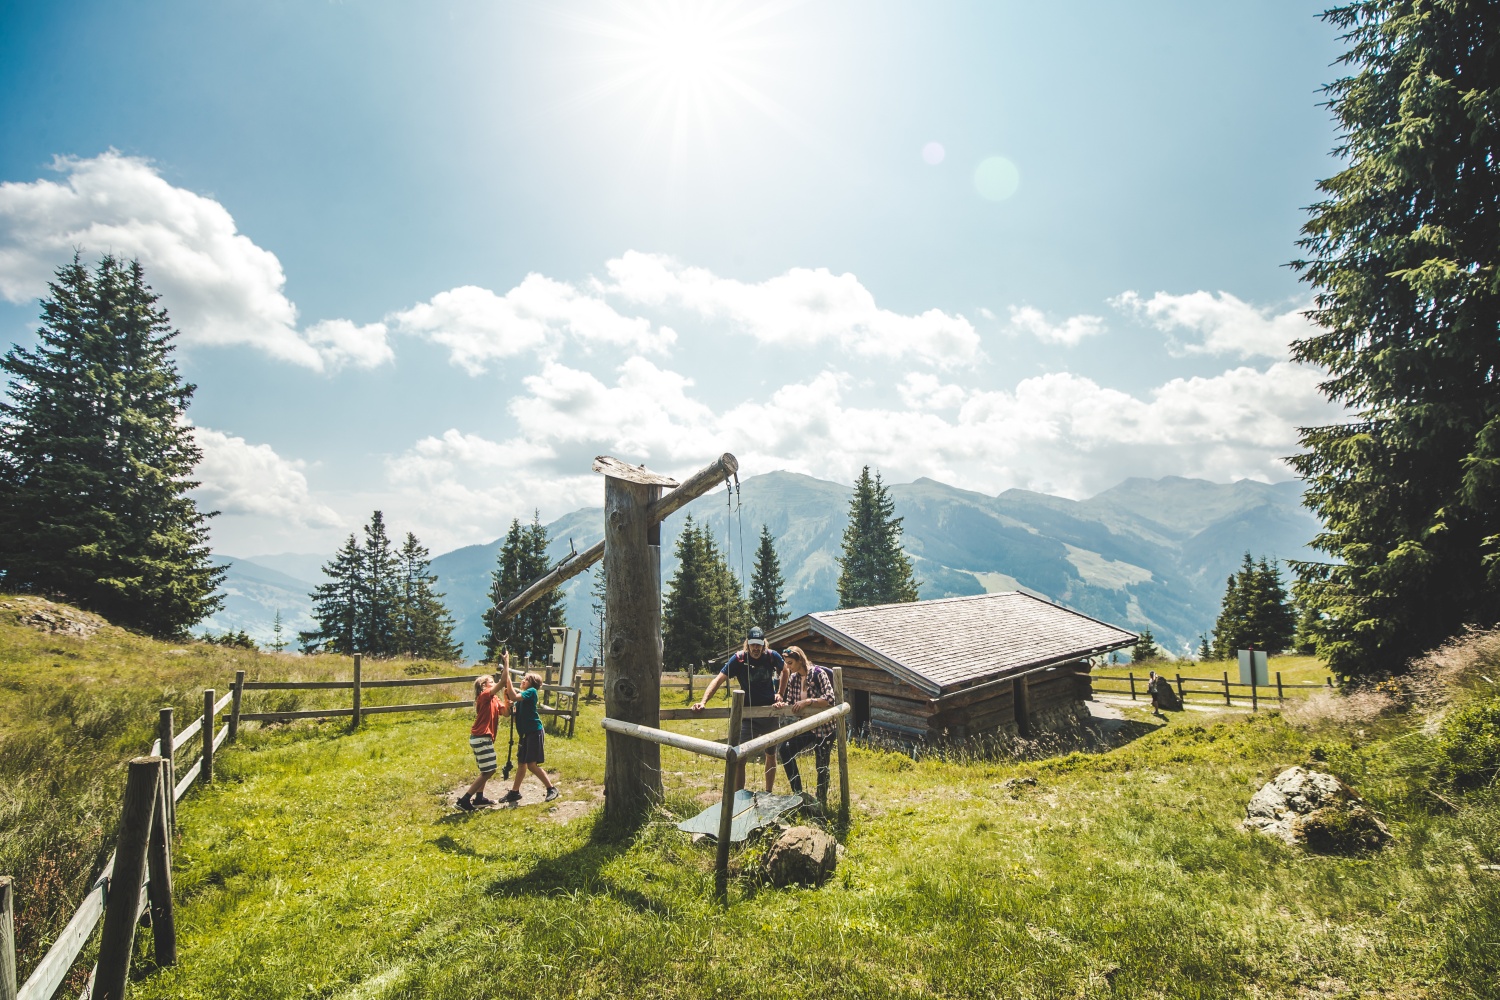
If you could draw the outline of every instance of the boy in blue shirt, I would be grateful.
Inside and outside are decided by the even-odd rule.
[[[543,677],[535,672],[527,672],[523,678],[523,688],[518,694],[514,687],[509,670],[505,669],[502,673],[517,736],[518,748],[517,760],[519,765],[511,789],[500,801],[512,805],[521,802],[520,788],[528,769],[542,782],[546,790],[544,801],[553,801],[559,794],[541,766],[544,762],[544,729],[538,709],[538,699]]]

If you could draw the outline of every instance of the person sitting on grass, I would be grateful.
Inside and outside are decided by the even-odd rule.
[[[828,709],[834,705],[835,695],[832,673],[828,668],[811,663],[801,648],[794,645],[781,650],[786,665],[782,672],[777,702],[804,715]],[[809,732],[792,737],[781,745],[779,756],[793,794],[802,794],[802,782],[796,757],[808,748],[813,749],[817,780],[817,798],[820,803],[827,804],[831,765],[831,754],[835,733],[835,723],[828,722]]]
[[[526,673],[523,678],[523,690],[517,694],[512,682],[507,657],[506,666],[503,673],[505,687],[518,739],[518,767],[511,790],[499,801],[509,804],[519,803],[521,799],[520,787],[528,770],[540,780],[546,789],[543,801],[553,801],[559,794],[541,766],[544,762],[544,730],[538,707],[538,699],[543,677],[534,671]]]
[[[479,769],[479,776],[457,801],[458,809],[471,812],[476,806],[486,806],[496,804],[483,794],[487,782],[497,768],[497,759],[494,742],[498,717],[510,709],[503,699],[501,690],[492,675],[483,675],[474,681],[476,718],[471,728],[469,741]],[[508,653],[506,653],[506,666],[508,671]]]

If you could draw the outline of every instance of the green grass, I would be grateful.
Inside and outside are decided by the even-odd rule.
[[[1456,812],[1427,794],[1413,751],[1427,737],[1408,718],[1297,728],[1270,714],[1209,724],[1182,715],[1113,752],[1017,763],[963,763],[857,750],[850,761],[855,803],[838,872],[823,889],[763,889],[746,870],[756,848],[735,852],[736,875],[727,908],[712,903],[712,854],[672,828],[714,794],[718,768],[689,754],[663,749],[666,802],[649,823],[623,839],[598,828],[598,810],[558,823],[539,807],[469,815],[452,812],[443,796],[473,775],[463,713],[376,717],[353,735],[334,722],[248,729],[219,756],[218,782],[191,792],[181,805],[176,877],[181,963],[156,970],[144,932],[132,994],[138,997],[488,997],[516,992],[531,996],[796,997],[1494,997],[1500,990],[1492,956],[1500,945],[1500,875],[1480,867],[1500,860],[1500,799],[1491,788],[1459,797]],[[1286,765],[1315,762],[1353,784],[1393,829],[1394,845],[1376,854],[1349,858],[1308,854],[1237,829],[1250,793]],[[567,800],[596,805],[605,747],[597,705],[588,707],[573,740],[549,736],[548,753]],[[671,728],[716,737],[723,722],[671,723]],[[1032,775],[1037,785],[1005,788],[1004,779]]]
[[[1123,664],[1095,669],[1090,673],[1097,678],[1125,679],[1133,672],[1139,683],[1153,669],[1168,676],[1180,673],[1185,677],[1218,679],[1227,669],[1232,683],[1238,683],[1239,678],[1237,661],[1180,661],[1160,661],[1142,664]],[[1324,684],[1331,675],[1321,660],[1313,656],[1272,656],[1268,660],[1268,670],[1273,686],[1277,672],[1281,673],[1284,684]]]

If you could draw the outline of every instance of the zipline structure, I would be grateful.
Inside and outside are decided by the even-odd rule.
[[[841,671],[835,671],[837,704],[737,747],[740,719],[744,713],[787,715],[787,709],[743,708],[743,692],[734,692],[727,743],[723,744],[661,730],[660,679],[663,666],[661,627],[661,521],[722,482],[734,492],[739,462],[728,453],[682,482],[608,456],[596,457],[592,470],[605,476],[604,540],[581,553],[572,553],[505,603],[498,615],[504,621],[537,599],[602,559],[605,577],[605,630],[603,648],[606,746],[604,815],[607,821],[631,822],[643,816],[662,797],[660,747],[665,744],[726,762],[716,869],[716,890],[722,898],[727,891],[728,830],[734,796],[733,779],[737,764],[763,754],[788,739],[829,722],[837,722],[842,815],[847,818],[849,798],[846,748],[849,707],[843,700]],[[705,710],[698,717],[721,717],[719,712]]]

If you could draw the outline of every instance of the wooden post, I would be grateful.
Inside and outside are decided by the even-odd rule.
[[[617,464],[605,468],[605,551],[603,561],[605,580],[604,700],[606,717],[659,728],[662,651],[660,631],[660,525],[650,523],[649,508],[660,496],[663,485],[676,485],[674,481],[629,466],[622,470]],[[612,732],[606,734],[605,787],[605,821],[633,822],[644,816],[661,794],[659,745]]]
[[[167,800],[168,804],[167,823],[169,832],[176,833],[175,814],[175,751],[174,710],[170,707],[164,707],[159,710],[158,735],[161,746],[161,755],[165,761],[168,786]]]
[[[687,674],[687,700],[690,705],[694,700],[694,672],[695,668],[694,664],[690,662],[686,666]]]
[[[1223,687],[1226,706],[1232,706],[1230,690],[1230,684],[1227,671],[1223,671]]]
[[[1258,712],[1258,691],[1253,667],[1253,663],[1252,665],[1251,697],[1252,705],[1252,712]]]
[[[97,1000],[123,1000],[130,966],[153,817],[158,796],[161,773],[160,757],[137,757],[130,762],[112,876],[110,881],[97,962],[97,975],[93,997]],[[212,708],[212,695],[210,691],[208,705]]]
[[[592,661],[589,671],[589,687],[587,700],[591,702],[595,700],[595,683],[599,665],[597,656]]]
[[[1333,687],[1331,675],[1326,678],[1326,687],[1331,690]]]
[[[362,654],[357,652],[353,654],[353,681],[351,730],[358,729],[361,723],[362,697]]]
[[[1276,678],[1277,698],[1278,704],[1284,702],[1284,697],[1282,677],[1280,671],[1276,671]]]
[[[214,730],[214,705],[217,692],[213,689],[205,689],[201,732],[203,743],[200,777],[206,783],[212,783],[212,777]]]
[[[243,690],[246,674],[245,670],[237,670],[232,690],[231,714],[229,721],[229,730],[227,740],[232,743],[236,742]]]
[[[174,794],[168,780],[166,760],[161,763],[161,778],[152,822],[148,852],[148,881],[147,886],[156,963],[162,967],[175,965],[177,960],[177,947],[173,898],[170,830],[167,821],[167,803]]]
[[[1024,675],[1013,679],[1012,684],[1013,713],[1018,735],[1024,738],[1031,738],[1032,730],[1030,719],[1031,713],[1028,678]]]
[[[716,849],[715,872],[715,897],[727,903],[728,888],[727,883],[730,836],[732,832],[733,806],[736,790],[736,781],[738,770],[743,765],[732,752],[726,759]],[[735,690],[732,695],[728,740],[728,746],[735,747],[739,744],[745,694],[744,690]]]
[[[1136,700],[1137,696],[1136,691],[1135,679],[1132,671],[1128,673],[1130,689],[1130,695],[1132,700]]]
[[[1185,698],[1183,680],[1179,672],[1175,676],[1177,692],[1178,692],[1179,701],[1185,706]]]
[[[839,717],[836,728],[840,791],[839,819],[841,823],[848,824],[851,806],[847,754],[847,715]],[[842,667],[834,666],[832,670],[836,704],[841,705],[845,703]]]
[[[16,1000],[18,987],[14,932],[13,880],[11,876],[0,876],[0,1000]]]

